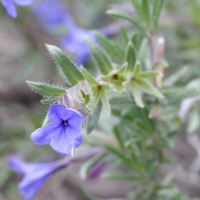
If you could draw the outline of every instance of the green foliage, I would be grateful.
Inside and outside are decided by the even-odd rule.
[[[66,93],[66,91],[60,88],[44,83],[38,82],[26,81],[27,85],[28,84],[30,88],[39,93],[46,96],[59,96],[65,93]]]
[[[113,69],[112,64],[109,57],[106,54],[95,42],[88,38],[86,38],[86,41],[92,55],[96,64],[97,64],[97,68],[98,67],[102,74],[106,75]]]
[[[85,79],[79,70],[76,66],[67,56],[61,49],[55,46],[51,45],[46,45],[47,48],[52,57],[54,58],[56,62],[60,67],[68,82],[73,86],[80,82],[81,81]]]

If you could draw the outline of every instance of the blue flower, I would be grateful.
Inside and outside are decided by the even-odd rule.
[[[16,18],[17,16],[17,12],[15,7],[15,3],[16,4],[20,6],[27,6],[31,4],[33,4],[31,3],[35,0],[2,0],[2,3],[5,8],[7,12],[11,17]]]
[[[48,179],[51,174],[60,169],[66,166],[66,160],[64,160],[64,159],[49,163],[38,164],[32,163],[28,163],[22,160],[15,156],[12,156],[9,160],[8,164],[14,171],[20,174],[24,175],[23,180],[19,183],[18,188],[21,195],[24,196],[24,200],[31,200],[33,197],[40,189],[43,185],[46,180]]]
[[[73,19],[68,13],[67,9],[63,3],[64,2],[62,2],[58,0],[41,0],[37,2],[33,9],[34,14],[39,20],[46,29],[52,29],[59,28],[59,26],[65,26],[70,23],[74,24]]]
[[[89,49],[88,48],[84,37],[88,37],[94,41],[97,42],[97,40],[93,32],[93,30],[89,30],[77,27],[77,26],[72,27],[69,32],[66,36],[64,36],[61,42],[62,47],[66,49],[75,53],[76,53],[76,59],[75,61],[77,65],[80,65],[85,63],[89,57],[90,55]]]
[[[57,152],[63,155],[70,155],[73,147],[77,148],[81,143],[82,137],[82,131],[80,125],[80,124],[83,119],[83,115],[82,117],[81,113],[74,109],[67,109],[62,106],[62,105],[55,104],[50,106],[49,111],[48,117],[49,117],[50,124],[47,125],[34,131],[31,135],[31,138],[35,144],[41,145],[50,143],[51,147]]]

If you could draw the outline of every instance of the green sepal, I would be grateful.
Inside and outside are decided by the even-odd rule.
[[[143,79],[136,79],[135,81],[137,85],[141,88],[146,92],[158,98],[164,98],[163,94],[155,87],[147,80]]]
[[[50,123],[48,115],[49,113],[48,111],[43,121],[42,127]]]
[[[99,99],[97,104],[95,108],[92,117],[90,114],[88,118],[87,129],[87,134],[90,134],[92,130],[93,130],[99,119],[99,117],[101,113],[102,105],[102,101]]]
[[[133,72],[134,67],[136,63],[136,54],[135,49],[132,43],[133,42],[129,42],[126,48],[126,53],[125,58],[128,64],[127,72]]]
[[[144,105],[142,99],[141,94],[138,88],[136,83],[132,81],[130,85],[132,90],[132,92],[136,105],[142,108],[144,107]]]
[[[110,115],[111,111],[109,102],[107,96],[106,92],[104,88],[102,88],[100,93],[102,102],[106,111],[108,115],[109,117]]]
[[[81,71],[83,75],[88,82],[89,83],[92,85],[97,85],[98,83],[86,69],[82,66],[81,67]]]
[[[135,66],[133,74],[135,75],[133,76],[137,76],[141,71],[141,63],[138,61],[137,61]]]
[[[88,38],[86,38],[86,41],[90,51],[98,67],[102,74],[106,75],[113,69],[110,59],[99,45],[98,45],[92,40]]]
[[[26,81],[26,82],[30,88],[39,93],[46,96],[59,96],[65,93],[66,93],[66,91],[60,88],[44,83],[38,82]]]
[[[120,93],[122,93],[125,89],[124,85],[123,85],[127,80],[127,79],[123,74],[126,72],[127,68],[127,63],[126,63],[118,70],[113,70],[109,75],[101,77],[101,80],[105,81],[111,85],[112,85],[114,90],[116,90]]]
[[[102,35],[98,32],[95,32],[95,35],[99,41],[101,45],[106,51],[120,60],[123,60],[124,58],[124,51],[117,43],[113,42]]]
[[[68,82],[73,86],[80,82],[84,80],[84,78],[83,76],[77,67],[71,60],[61,49],[57,47],[52,45],[47,45],[46,43],[46,48],[47,48],[49,52],[55,60],[60,67]]]

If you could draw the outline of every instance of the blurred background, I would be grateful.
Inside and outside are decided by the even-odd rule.
[[[58,46],[65,50],[70,57],[79,65],[83,64],[92,72],[96,72],[89,58],[89,54],[85,45],[83,35],[93,38],[93,30],[99,30],[107,36],[120,41],[119,25],[123,24],[127,29],[131,35],[134,30],[130,25],[121,20],[117,20],[107,15],[105,10],[112,9],[116,9],[121,10],[133,16],[135,13],[129,0],[95,0],[35,0],[31,6],[25,7],[21,7],[17,6],[18,14],[17,19],[11,18],[0,3],[0,125],[0,200],[15,200],[22,199],[17,190],[17,184],[21,179],[21,177],[12,172],[7,165],[8,157],[14,154],[19,156],[27,161],[36,162],[48,162],[62,157],[55,153],[48,145],[40,146],[35,145],[30,139],[30,135],[35,129],[40,127],[48,107],[39,103],[43,98],[31,90],[25,82],[26,80],[37,81],[43,81],[59,85],[63,84],[56,69],[55,64],[46,49],[44,43]],[[166,77],[186,66],[188,69],[188,73],[177,82],[177,86],[181,86],[187,84],[190,80],[195,78],[199,82],[200,69],[199,71],[200,63],[199,59],[200,51],[200,0],[166,0],[160,19],[160,27],[158,32],[158,36],[163,36],[166,40],[166,51],[165,56],[170,65],[166,70]],[[200,197],[200,188],[199,173],[200,167],[195,171],[197,180],[191,180],[190,175],[191,166],[198,157],[200,145],[200,140],[199,113],[200,107],[197,102],[193,107],[189,116],[193,116],[192,120],[188,118],[183,125],[183,129],[174,137],[174,145],[169,154],[178,165],[173,168],[164,165],[158,172],[158,178],[170,171],[174,176],[174,184],[183,192],[192,197]],[[80,179],[76,168],[69,168],[59,172],[50,178],[42,189],[33,200],[53,199],[62,200],[82,200],[86,199],[79,189],[78,184]],[[97,179],[85,181],[84,185],[89,192],[101,198],[125,198],[131,187],[128,182],[114,181],[108,181]],[[101,127],[102,119],[98,125],[98,129],[104,132],[109,131],[109,124],[106,128]],[[115,166],[106,166],[111,169]]]

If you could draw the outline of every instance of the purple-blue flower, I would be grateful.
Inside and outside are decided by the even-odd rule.
[[[90,55],[90,53],[85,40],[85,37],[88,37],[94,41],[97,42],[97,40],[92,30],[83,29],[76,26],[70,29],[68,34],[61,40],[61,44],[63,48],[73,52],[76,53],[76,57],[75,61],[77,65],[80,65],[85,63],[89,57]]]
[[[73,147],[77,148],[81,143],[82,137],[82,131],[80,125],[80,124],[83,119],[83,115],[82,117],[81,113],[74,109],[67,109],[62,106],[62,105],[55,104],[50,106],[48,115],[50,123],[45,126],[34,131],[31,135],[31,138],[35,144],[41,145],[50,143],[51,147],[57,152],[63,155],[70,155]]]
[[[74,24],[73,18],[69,15],[66,7],[64,3],[58,0],[39,0],[35,5],[33,8],[34,15],[38,18],[43,27],[49,30],[53,29],[58,28],[61,26],[66,26],[70,25],[70,26]]]
[[[35,0],[2,0],[2,3],[5,8],[7,12],[11,17],[16,18],[17,16],[17,12],[15,6],[15,4],[21,6],[27,6],[31,4],[33,4],[31,3]]]
[[[24,195],[24,200],[31,200],[33,197],[40,189],[51,174],[60,169],[66,166],[66,160],[64,160],[64,159],[49,163],[38,164],[32,163],[28,163],[15,156],[13,156],[9,159],[8,163],[11,168],[12,169],[16,172],[20,174],[24,175],[23,179],[19,184],[18,186],[19,192],[23,197]]]

